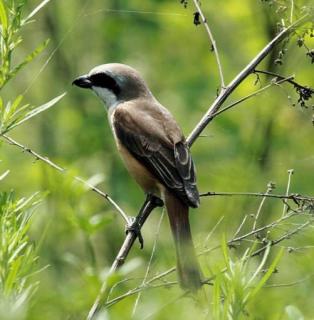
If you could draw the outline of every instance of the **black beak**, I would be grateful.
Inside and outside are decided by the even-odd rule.
[[[75,85],[82,88],[90,88],[92,87],[92,83],[87,75],[82,75],[84,76],[81,76],[75,79],[72,83],[72,85]]]

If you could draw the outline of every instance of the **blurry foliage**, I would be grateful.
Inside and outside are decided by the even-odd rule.
[[[39,214],[27,221],[27,232],[22,238],[32,250],[32,254],[16,254],[17,259],[36,262],[35,269],[51,266],[22,283],[35,270],[24,267],[14,288],[40,283],[36,291],[32,290],[32,299],[18,315],[13,315],[11,319],[82,319],[86,316],[104,280],[108,309],[101,315],[105,319],[130,319],[137,294],[142,291],[133,319],[171,319],[212,318],[213,312],[219,314],[240,308],[243,319],[305,319],[313,316],[314,282],[312,275],[314,254],[313,247],[314,236],[310,227],[280,243],[290,254],[284,254],[279,262],[276,247],[264,252],[264,256],[255,257],[253,261],[245,260],[252,240],[262,246],[265,238],[270,242],[302,222],[298,215],[294,221],[286,221],[270,231],[244,241],[232,251],[221,245],[222,233],[232,235],[246,215],[250,223],[261,203],[251,198],[203,198],[201,207],[191,213],[193,235],[199,252],[207,245],[211,255],[202,255],[201,262],[205,275],[219,274],[213,288],[207,288],[206,312],[191,298],[182,296],[182,291],[175,285],[170,285],[176,278],[173,272],[165,279],[156,276],[174,265],[174,250],[167,220],[162,223],[158,244],[148,274],[149,286],[141,287],[154,241],[159,212],[153,213],[143,229],[145,248],[140,251],[134,246],[127,264],[119,273],[108,278],[108,269],[124,236],[123,223],[103,199],[74,182],[73,177],[79,172],[80,176],[93,177],[101,173],[104,177],[99,186],[115,199],[128,214],[135,215],[144,198],[142,192],[129,177],[117,154],[103,108],[95,97],[79,90],[71,90],[71,80],[98,64],[109,62],[120,62],[132,65],[142,73],[156,97],[173,113],[187,135],[204,113],[216,94],[219,78],[213,53],[208,50],[208,41],[201,25],[193,26],[194,10],[192,1],[170,1],[108,0],[26,1],[0,0],[1,38],[1,134],[29,119],[25,125],[17,127],[11,134],[20,142],[70,169],[62,175],[9,145],[0,144],[1,167],[10,169],[10,173],[1,183],[2,194],[6,194],[6,203],[17,203],[7,191],[15,188],[15,195],[30,196],[38,190],[49,191]],[[287,84],[280,84],[216,118],[191,149],[197,167],[199,191],[260,191],[269,180],[277,181],[277,193],[286,193],[287,169],[296,169],[289,191],[309,195],[313,194],[314,153],[312,140],[313,128],[309,120],[312,112],[310,91],[297,92]],[[227,79],[231,79],[281,28],[302,15],[311,1],[291,1],[202,1],[202,6],[216,39]],[[258,68],[286,76],[294,73],[296,82],[313,89],[313,25],[309,23],[277,48]],[[283,203],[266,200],[258,224],[266,225],[282,216]],[[261,82],[256,83],[254,74],[240,86],[230,100],[236,100],[259,88]],[[32,107],[65,90],[70,92],[59,102],[59,107],[33,117],[47,108],[43,105],[37,109]],[[263,288],[266,279],[269,284],[297,282],[292,286]],[[33,211],[27,211],[13,229],[18,235],[18,225]],[[292,108],[300,98],[308,108]],[[312,214],[311,207],[302,217],[309,219]],[[262,80],[268,83],[274,77],[265,75]],[[270,277],[275,266],[277,272],[275,277]],[[47,103],[58,102],[60,96]],[[242,231],[250,230],[247,223]],[[227,273],[220,273],[227,266]]]
[[[29,230],[31,226],[33,213],[34,209],[41,200],[40,194],[35,194],[27,198],[16,199],[14,192],[1,192],[0,195],[0,309],[1,319],[20,319],[24,318],[27,305],[31,296],[35,293],[38,283],[31,275],[38,271],[37,262],[38,258],[37,253],[38,248],[29,238]]]

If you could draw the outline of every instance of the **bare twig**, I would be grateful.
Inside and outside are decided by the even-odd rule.
[[[164,209],[163,211],[158,222],[157,226],[154,243],[150,257],[146,270],[143,280],[141,285],[144,286],[146,281],[149,274],[150,269],[156,249],[160,231],[161,224],[163,220],[164,216]],[[135,315],[138,304],[141,297],[141,292],[139,292],[136,298],[136,300],[133,307],[132,313],[132,317],[136,316]]]
[[[295,194],[290,194],[286,195],[276,194],[263,193],[253,192],[206,192],[208,193],[204,193],[200,194],[201,197],[214,196],[245,196],[258,197],[262,197],[275,198],[284,200],[284,199],[288,200],[299,201],[314,201],[314,197]]]
[[[207,20],[202,11],[199,3],[198,0],[193,0],[195,6],[199,14],[209,38],[211,48],[214,52],[219,73],[220,79],[221,90],[224,90],[225,86],[223,71],[218,50],[215,39],[207,22]]]
[[[290,191],[291,180],[292,174],[293,176],[294,171],[293,169],[289,169],[288,172],[288,179],[286,191],[286,195],[288,195]],[[285,201],[283,208],[283,210],[282,215],[284,216],[286,211],[287,211],[288,206],[286,202]]]
[[[311,219],[294,229],[289,231],[277,239],[273,241],[271,241],[271,246],[277,245],[279,243],[287,239],[296,234],[308,226],[313,222],[312,219]],[[267,245],[266,245],[261,248],[255,251],[251,256],[253,257],[258,255],[267,249]]]
[[[280,80],[272,82],[265,86],[240,99],[235,101],[223,108],[219,110],[211,116],[213,118],[217,116],[220,115],[226,111],[245,101],[260,94],[271,87],[275,85],[280,85],[281,83],[288,82],[292,79],[294,78],[294,76],[290,76],[290,77],[280,79]]]
[[[262,70],[254,70],[254,73],[259,74],[263,74],[275,77],[279,79],[280,80],[286,79],[285,81],[291,84],[295,87],[300,89],[307,90],[313,94],[314,93],[314,89],[301,85],[295,81],[290,77],[288,78],[276,73],[268,71]]]
[[[254,217],[253,228],[253,230],[256,230],[257,224],[257,222],[259,218],[261,212],[267,197],[263,197],[261,201],[257,211]],[[269,194],[272,190],[273,189],[272,184],[269,184],[266,191],[266,194]]]
[[[19,148],[25,152],[29,153],[31,155],[36,159],[41,161],[60,172],[64,173],[68,170],[56,164],[46,157],[42,156],[33,150],[25,146],[8,136],[4,134],[1,134],[0,137],[1,137],[8,143]],[[83,179],[81,177],[75,176],[74,179],[79,182],[83,184],[87,187],[107,200],[116,210],[128,225],[130,222],[128,217],[124,212],[118,205],[109,195]]]

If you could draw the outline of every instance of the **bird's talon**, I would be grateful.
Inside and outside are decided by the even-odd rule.
[[[141,229],[139,224],[136,218],[135,217],[131,217],[128,225],[126,225],[126,234],[130,233],[128,232],[133,232],[137,237],[139,241],[140,244],[140,248],[143,249],[144,245],[144,240],[141,233]]]

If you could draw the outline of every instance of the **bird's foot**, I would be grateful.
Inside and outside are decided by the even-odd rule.
[[[131,217],[128,225],[126,225],[126,229],[125,231],[127,235],[129,232],[133,232],[137,237],[139,241],[140,245],[140,248],[143,249],[144,245],[144,241],[143,237],[141,233],[141,228],[137,218],[135,217]]]

